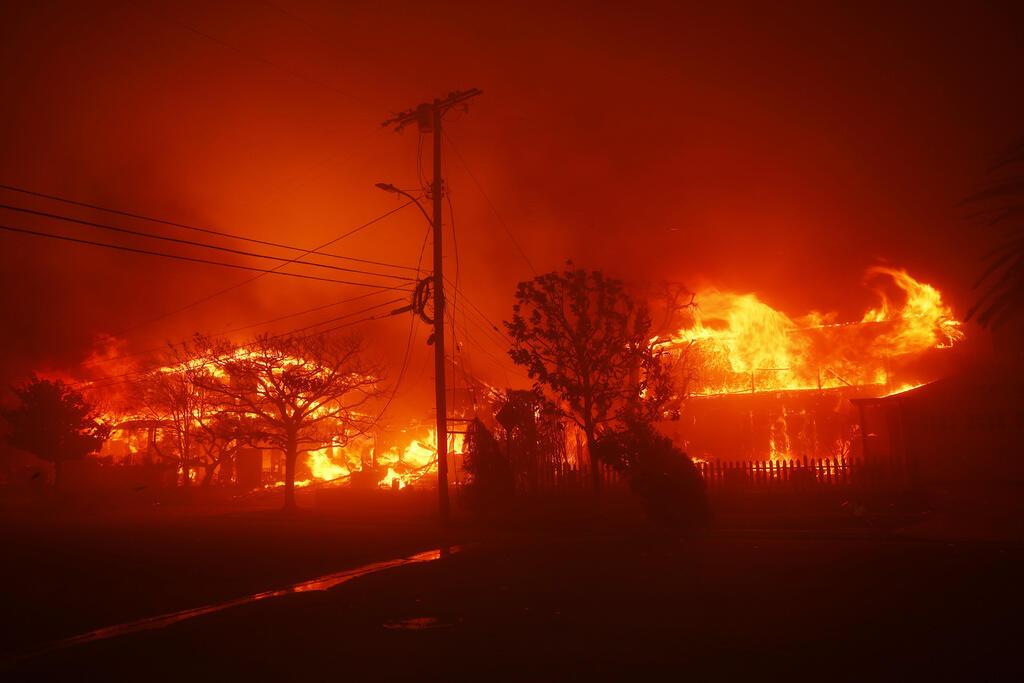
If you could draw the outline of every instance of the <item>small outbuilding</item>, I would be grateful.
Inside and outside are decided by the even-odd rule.
[[[851,399],[859,424],[859,436],[865,459],[905,459],[923,483],[1024,484],[1024,375],[1019,366],[996,366],[992,365],[965,371],[919,387],[884,397]]]

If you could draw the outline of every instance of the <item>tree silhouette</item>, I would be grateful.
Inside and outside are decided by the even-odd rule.
[[[628,422],[618,429],[601,434],[594,447],[597,457],[615,469],[627,474],[632,491],[643,500],[651,518],[658,523],[693,530],[707,525],[710,515],[703,479],[691,460],[666,437],[658,433],[649,422]]]
[[[11,446],[28,452],[55,465],[55,484],[60,489],[63,479],[62,472],[64,462],[82,458],[99,450],[109,433],[109,428],[96,419],[93,410],[80,393],[59,380],[53,381],[33,377],[28,382],[11,387],[20,402],[18,406],[0,413],[11,427],[7,439]]]
[[[373,423],[360,409],[379,394],[380,371],[363,360],[361,339],[354,337],[294,337],[278,338],[263,336],[240,348],[204,340],[202,345],[210,349],[208,358],[218,370],[200,379],[205,389],[220,397],[220,411],[239,418],[239,424],[252,429],[251,440],[283,451],[285,458],[285,509],[293,509],[296,462],[299,452],[344,443],[353,436],[360,435]]]
[[[484,424],[479,419],[475,419],[467,425],[465,443],[465,458],[464,467],[469,476],[466,499],[469,506],[482,511],[500,507],[507,503],[514,491],[514,475],[510,464],[498,442]]]
[[[1024,178],[1018,173],[1024,165],[1024,138],[1010,147],[990,170],[989,174],[1004,174],[966,199],[964,203],[983,206],[980,210],[969,216],[992,227],[1003,229],[1002,243],[985,256],[986,266],[974,289],[981,289],[981,295],[966,316],[967,321],[976,316],[979,323],[985,327],[997,328],[1019,316],[1024,308]]]
[[[645,306],[634,304],[620,281],[606,277],[599,271],[575,269],[545,274],[519,284],[511,322],[505,323],[512,339],[511,359],[526,368],[538,389],[547,388],[569,407],[568,414],[584,431],[590,453],[598,430],[605,423],[633,416],[653,418],[672,395],[670,375],[650,340],[650,320]],[[600,474],[591,454],[591,473],[595,494],[600,490]]]
[[[189,343],[169,347],[163,359],[165,365],[144,377],[139,386],[140,403],[153,421],[159,423],[165,433],[170,435],[169,443],[172,455],[165,454],[157,445],[157,452],[163,458],[174,461],[182,476],[182,486],[190,486],[192,470],[208,452],[210,436],[214,434],[214,425],[220,415],[219,396],[208,389],[214,368],[214,362],[209,357],[201,339],[196,339]]]
[[[225,465],[234,466],[235,457],[244,445],[258,445],[262,439],[262,435],[256,426],[253,418],[226,412],[218,412],[213,418],[202,423],[196,435],[197,442],[202,448],[206,468],[206,472],[202,481],[202,486],[209,486],[219,468],[223,469]]]
[[[218,469],[232,462],[238,451],[243,445],[260,445],[261,435],[252,418],[224,411],[223,394],[210,389],[218,366],[207,339],[198,335],[179,345],[169,345],[161,357],[162,366],[148,373],[136,384],[132,399],[151,423],[157,426],[162,438],[152,444],[160,458],[174,463],[182,476],[182,485],[188,487],[193,481],[192,473],[199,467],[205,467],[202,486],[211,484]]]
[[[505,438],[504,449],[518,486],[530,492],[538,490],[541,468],[562,465],[565,459],[565,436],[560,411],[535,388],[531,390],[507,390],[495,417],[504,430]]]

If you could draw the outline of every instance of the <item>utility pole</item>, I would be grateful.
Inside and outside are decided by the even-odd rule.
[[[430,197],[433,203],[432,231],[433,235],[433,293],[434,307],[432,340],[435,352],[435,389],[439,510],[441,525],[448,526],[450,516],[450,508],[448,492],[448,440],[446,394],[445,324],[444,319],[445,305],[443,263],[442,201],[444,190],[441,153],[442,141],[442,118],[448,110],[482,93],[478,88],[450,93],[445,97],[423,104],[399,114],[383,123],[385,127],[394,126],[397,132],[415,121],[421,134],[433,133],[433,180],[430,187]]]

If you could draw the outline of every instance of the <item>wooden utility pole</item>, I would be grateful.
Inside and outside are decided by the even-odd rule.
[[[387,127],[393,126],[399,131],[415,121],[421,134],[431,133],[433,137],[433,177],[429,193],[433,203],[432,231],[433,235],[433,299],[434,303],[433,320],[434,331],[431,338],[435,351],[435,391],[439,510],[441,525],[448,525],[450,510],[448,491],[448,437],[446,399],[445,350],[445,307],[443,261],[442,203],[444,188],[442,173],[442,116],[450,109],[482,93],[478,88],[465,91],[453,92],[444,98],[420,105],[385,121],[383,125]]]

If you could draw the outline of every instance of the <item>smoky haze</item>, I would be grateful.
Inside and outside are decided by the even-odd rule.
[[[857,318],[874,300],[860,282],[866,268],[882,261],[938,286],[962,315],[987,241],[955,205],[980,180],[993,155],[1020,134],[1022,49],[1015,30],[1020,18],[972,3],[897,9],[876,5],[851,8],[657,5],[454,4],[439,9],[424,3],[101,3],[7,3],[0,12],[4,71],[0,79],[0,182],[179,222],[311,248],[400,205],[372,185],[382,181],[416,189],[418,133],[411,128],[398,135],[379,124],[392,113],[459,88],[481,87],[468,112],[451,114],[446,129],[463,160],[445,148],[458,249],[448,235],[447,271],[493,322],[507,318],[515,284],[533,273],[504,228],[510,229],[538,273],[572,261],[633,281],[664,280],[750,292],[795,316],[816,308]],[[89,355],[96,335],[114,334],[135,353],[198,332],[215,334],[363,293],[362,288],[268,276],[175,315],[163,315],[253,274],[5,233],[1,235],[5,377],[40,368],[71,368]],[[417,265],[426,223],[413,206],[331,247],[332,252],[408,266]],[[164,245],[3,211],[1,224],[268,267],[267,262]],[[408,318],[399,316],[359,327],[397,376],[406,349]],[[0,201],[189,239],[197,235],[2,192]],[[496,342],[464,342],[479,374],[504,384]],[[412,386],[424,387],[431,373],[420,325],[407,371]],[[280,332],[361,308],[355,302],[267,327]],[[343,272],[302,271],[343,280]],[[429,175],[430,149],[425,145],[422,170]]]

